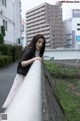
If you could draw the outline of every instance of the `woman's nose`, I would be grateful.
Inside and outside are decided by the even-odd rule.
[[[42,43],[40,43],[40,46],[42,46]]]

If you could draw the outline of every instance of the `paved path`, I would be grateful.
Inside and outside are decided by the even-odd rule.
[[[8,94],[10,89],[15,77],[17,68],[17,63],[14,63],[6,67],[0,69],[0,113],[4,112],[3,111],[3,109],[1,108]]]

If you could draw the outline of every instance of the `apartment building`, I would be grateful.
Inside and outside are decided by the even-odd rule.
[[[16,44],[20,44],[21,34],[21,4],[20,0],[0,0],[0,30],[3,25],[5,28],[5,32],[4,43],[8,44],[12,44],[12,45]]]
[[[59,48],[64,46],[63,28],[62,17],[62,10],[60,5],[59,4],[53,5],[51,5],[47,3],[44,3],[26,12],[26,39],[28,44],[32,39],[34,35],[39,34],[43,34],[46,39],[46,47],[49,48]]]
[[[62,23],[64,23],[64,33],[65,37],[64,35],[65,39],[64,37],[65,41],[65,47],[68,48],[80,48],[80,9],[72,9],[71,13],[72,13],[70,18],[66,20]]]

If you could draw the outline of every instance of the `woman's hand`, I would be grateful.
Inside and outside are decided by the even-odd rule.
[[[42,58],[43,57],[38,56],[33,58],[35,59],[33,60],[40,60],[41,62]]]
[[[25,67],[30,64],[36,60],[40,60],[41,62],[42,58],[38,56],[36,57],[35,57],[31,59],[24,61],[21,62],[21,66],[24,67]]]

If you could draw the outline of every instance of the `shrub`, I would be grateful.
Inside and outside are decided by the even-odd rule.
[[[0,68],[5,66],[6,65],[10,64],[12,61],[12,57],[10,56],[5,56],[1,55],[0,58]]]
[[[0,32],[0,44],[3,44],[4,42],[4,38],[2,34]]]
[[[3,44],[0,44],[0,54],[1,52],[0,57],[0,67],[6,66],[7,65],[17,60],[18,60],[18,59],[20,56],[22,49],[22,47],[20,46],[15,46]]]
[[[1,44],[0,47],[0,53],[1,51],[2,55],[5,55],[12,56],[12,60],[13,62],[17,60],[20,56],[22,49],[22,47],[20,46],[15,45],[17,46],[15,46],[3,44]]]

